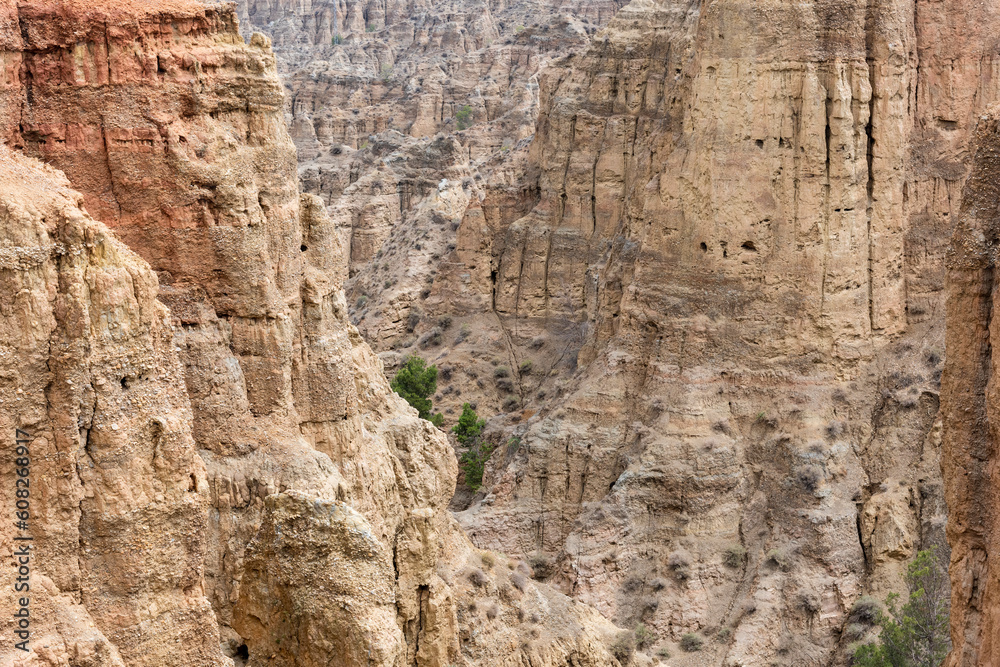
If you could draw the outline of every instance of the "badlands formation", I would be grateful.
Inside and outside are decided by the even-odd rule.
[[[3,554],[31,534],[31,651],[16,648],[15,567],[1,568],[0,664],[28,667],[414,666],[839,665],[849,662],[852,605],[862,596],[901,591],[908,560],[933,545],[952,547],[952,666],[995,664],[1000,590],[990,553],[997,539],[992,314],[999,129],[991,106],[1000,96],[1000,7],[958,0],[709,0],[409,0],[0,0],[0,344],[1,506],[15,508],[17,479],[31,478],[29,528],[0,522]],[[438,404],[449,427],[466,401],[490,419],[485,436],[498,444],[478,493],[461,480],[452,443],[391,391],[385,375],[414,353],[440,367]],[[642,624],[651,636],[642,652],[622,651],[623,634]],[[20,474],[13,434],[30,439],[30,473]],[[705,642],[698,652],[677,647],[685,634]]]

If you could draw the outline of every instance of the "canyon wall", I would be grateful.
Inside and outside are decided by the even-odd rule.
[[[521,438],[519,448],[494,465],[490,491],[460,518],[477,544],[550,561],[551,580],[624,626],[642,621],[667,640],[724,627],[729,637],[711,660],[736,665],[768,660],[820,664],[853,641],[844,621],[858,595],[898,590],[905,563],[917,549],[942,540],[943,505],[938,466],[938,387],[943,351],[943,251],[960,199],[967,136],[983,106],[997,98],[996,9],[959,3],[855,3],[633,2],[595,40],[589,51],[547,72],[541,83],[541,114],[529,161],[539,169],[537,205],[506,227],[484,208],[466,216],[471,240],[457,245],[457,264],[434,284],[445,303],[462,303],[460,272],[480,273],[470,292],[490,284],[490,302],[514,355],[510,368],[552,369],[553,346],[573,348],[580,368],[561,388],[568,395],[509,428]],[[725,557],[736,547],[747,556],[736,566]],[[478,254],[463,261],[463,245]]]
[[[445,510],[454,488],[456,462],[446,439],[389,389],[379,360],[348,321],[339,268],[344,263],[337,234],[319,199],[298,193],[294,147],[284,125],[284,98],[267,37],[257,33],[244,43],[232,4],[183,0],[112,2],[6,2],[2,7],[4,144],[65,172],[5,152],[3,156],[5,318],[4,391],[5,421],[32,434],[37,460],[32,534],[44,559],[36,563],[36,652],[22,657],[4,635],[3,654],[26,665],[310,665],[333,660],[342,665],[560,664],[603,665],[613,662],[605,647],[614,626],[545,585],[509,583],[519,563],[478,554]],[[13,507],[13,461],[7,461],[3,499]],[[542,615],[554,625],[543,632],[529,629]],[[13,544],[13,531],[5,525],[2,544]]]
[[[840,661],[864,634],[846,620],[858,596],[900,591],[906,563],[918,549],[944,542],[945,507],[940,471],[939,387],[944,354],[944,255],[967,171],[967,141],[981,111],[998,98],[996,8],[959,2],[774,2],[634,0],[596,33],[607,17],[571,7],[548,27],[498,28],[499,39],[484,47],[482,23],[452,20],[465,30],[464,64],[486,90],[529,92],[524,104],[483,106],[459,73],[447,89],[421,78],[421,67],[442,65],[419,26],[431,25],[419,11],[385,20],[356,12],[336,45],[330,22],[322,36],[293,40],[290,26],[319,25],[317,4],[248,3],[248,19],[277,37],[293,100],[290,110],[304,189],[320,195],[349,249],[344,271],[351,317],[389,366],[415,352],[438,364],[442,372],[437,404],[451,420],[467,400],[492,417],[489,434],[498,445],[480,494],[458,493],[453,505],[475,544],[531,559],[537,574],[628,628],[643,622],[671,651],[686,632],[719,638],[677,664],[823,664]],[[543,55],[544,66],[496,69],[494,62],[528,62]],[[371,85],[344,78],[355,64]],[[457,116],[465,104],[474,110],[470,126]],[[529,57],[498,61],[502,49]]]
[[[997,551],[997,493],[1000,483],[996,478],[997,436],[995,429],[997,401],[996,386],[992,373],[995,362],[993,312],[996,295],[995,264],[1000,174],[1000,130],[996,106],[980,118],[971,165],[971,173],[963,194],[963,203],[948,256],[947,359],[942,384],[942,410],[945,428],[942,461],[949,512],[948,535],[951,551],[952,606],[951,625],[953,649],[946,666],[996,665],[996,648],[1000,639],[996,614],[1000,607],[995,559]]]

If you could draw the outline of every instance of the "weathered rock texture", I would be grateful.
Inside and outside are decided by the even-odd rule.
[[[284,125],[282,92],[267,38],[259,34],[244,44],[232,5],[177,0],[158,2],[37,2],[4,4],[4,142],[63,170],[80,194],[30,195],[63,178],[34,166],[24,176],[42,173],[49,181],[5,189],[8,242],[4,315],[11,319],[4,388],[33,401],[15,424],[39,437],[39,479],[53,479],[34,502],[50,585],[40,602],[58,610],[40,626],[54,637],[52,652],[37,651],[29,664],[162,665],[254,664],[447,665],[461,661],[458,614],[461,593],[451,586],[476,553],[445,509],[454,489],[456,464],[446,439],[389,389],[380,362],[349,323],[338,268],[343,264],[336,232],[317,198],[298,194],[294,146]],[[562,605],[560,628],[574,622],[578,639],[558,629],[540,646],[504,646],[503,655],[518,664],[543,650],[543,665],[603,665],[612,661],[604,647],[613,627],[553,591],[544,593]],[[77,209],[82,206],[114,230],[147,265]],[[261,563],[262,554],[295,569],[293,580]],[[12,167],[4,182],[16,183],[20,172]],[[285,642],[292,627],[301,643]]]
[[[377,47],[354,18],[341,45],[326,47],[334,31],[293,46],[290,15],[318,27],[316,7],[249,4],[250,18],[276,35],[292,76],[293,116],[305,187],[319,194],[349,243],[349,305],[360,328],[390,364],[414,351],[441,365],[444,412],[472,399],[484,413],[505,412],[490,428],[502,447],[491,464],[484,492],[460,518],[478,545],[532,558],[539,573],[627,628],[642,621],[669,645],[687,632],[730,633],[689,659],[691,664],[826,663],[843,657],[845,616],[859,594],[898,591],[906,562],[919,547],[943,541],[944,506],[940,482],[938,392],[943,350],[943,256],[965,178],[966,142],[980,110],[998,97],[997,8],[961,2],[689,2],[634,0],[578,54],[567,39],[553,48],[521,117],[538,115],[537,126],[492,143],[475,128],[455,132],[463,95],[432,86],[389,54],[396,43],[428,43],[384,30],[376,13]],[[366,89],[346,80],[348,62],[384,81]],[[311,68],[301,63],[311,47],[340,60]],[[460,23],[483,62],[475,24]],[[723,555],[737,546],[748,553],[728,568]],[[423,98],[434,100],[427,115],[413,111]],[[405,84],[418,98],[393,93]]]
[[[993,343],[997,334],[993,316],[996,296],[996,247],[1000,234],[996,209],[1000,200],[1000,110],[994,108],[980,120],[970,176],[963,195],[962,211],[953,237],[948,262],[947,346],[948,354],[942,385],[942,410],[945,428],[942,461],[949,512],[948,537],[951,548],[952,607],[951,620],[953,649],[946,666],[983,666],[997,664],[997,648],[1000,644],[998,619],[1000,584],[995,558],[998,552],[997,489],[995,463],[997,456],[996,412],[998,404],[993,368],[996,358]]]
[[[30,531],[17,531],[13,518],[2,523],[0,542],[8,561],[15,548],[14,534],[32,536],[30,591],[14,593],[16,569],[7,565],[2,571],[4,613],[0,661],[8,665],[224,665],[215,618],[203,587],[208,482],[192,436],[190,407],[167,309],[156,300],[156,278],[149,266],[82,210],[82,198],[59,172],[0,147],[0,395],[0,423],[4,436],[1,501],[12,518],[17,488],[30,490]],[[15,648],[14,599],[30,597],[31,655]],[[15,427],[30,435],[29,480],[16,487]]]
[[[466,214],[452,270],[441,272],[429,300],[455,305],[488,295],[518,368],[526,359],[547,370],[567,346],[581,368],[563,388],[569,395],[519,426],[521,448],[494,467],[491,491],[461,520],[479,545],[551,559],[553,581],[624,625],[642,620],[665,639],[722,626],[732,628],[731,639],[698,660],[736,665],[779,661],[822,664],[847,640],[842,635],[845,614],[861,591],[891,591],[913,550],[940,538],[943,509],[937,463],[943,247],[960,199],[966,138],[982,106],[997,98],[996,7],[958,3],[692,3],[643,1],[628,5],[583,54],[546,73],[541,83],[541,117],[529,160],[539,168],[538,199],[527,216],[508,224],[487,205]],[[739,543],[749,555],[735,570],[724,565],[725,549]]]

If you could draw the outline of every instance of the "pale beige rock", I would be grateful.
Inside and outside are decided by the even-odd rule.
[[[156,299],[156,277],[146,264],[82,210],[82,198],[57,171],[0,147],[0,377],[0,425],[7,439],[0,503],[12,513],[15,506],[15,428],[30,434],[29,531],[17,531],[12,518],[0,527],[0,546],[8,556],[14,552],[16,534],[33,536],[30,579],[31,653],[14,648],[15,568],[2,568],[4,614],[0,661],[9,665],[175,666],[229,664],[220,651],[215,618],[203,589],[203,557],[206,550],[205,470],[191,434],[191,412],[167,310]]]

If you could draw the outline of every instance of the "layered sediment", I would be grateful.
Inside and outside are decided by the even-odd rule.
[[[176,0],[158,3],[22,2],[5,5],[3,107],[11,112],[1,132],[7,145],[64,171],[67,179],[22,157],[5,157],[6,206],[11,304],[9,375],[22,378],[33,406],[9,425],[37,434],[43,466],[34,534],[49,555],[36,572],[52,581],[43,603],[71,611],[39,617],[37,631],[60,647],[31,656],[42,664],[145,665],[268,664],[305,665],[332,658],[340,664],[445,665],[461,660],[459,614],[478,589],[461,584],[477,554],[444,510],[454,489],[456,463],[445,438],[389,389],[381,364],[349,322],[338,268],[343,264],[338,236],[320,202],[298,191],[294,147],[284,126],[284,100],[268,38],[258,34],[243,42],[233,5]],[[542,650],[551,664],[606,664],[610,624],[592,614],[576,645],[563,629],[504,653],[514,661]],[[273,578],[258,560],[263,553],[298,569],[298,578]],[[274,527],[299,520],[313,527],[296,533],[301,541],[272,540]],[[380,636],[359,638],[354,629],[366,622],[391,623]],[[364,544],[313,538],[362,532]],[[342,633],[347,644],[312,644],[314,630],[331,641]],[[326,583],[347,562],[357,563],[334,587]],[[585,620],[583,613],[565,603],[561,618]],[[292,626],[306,633],[279,647]],[[278,618],[275,599],[296,607]]]

